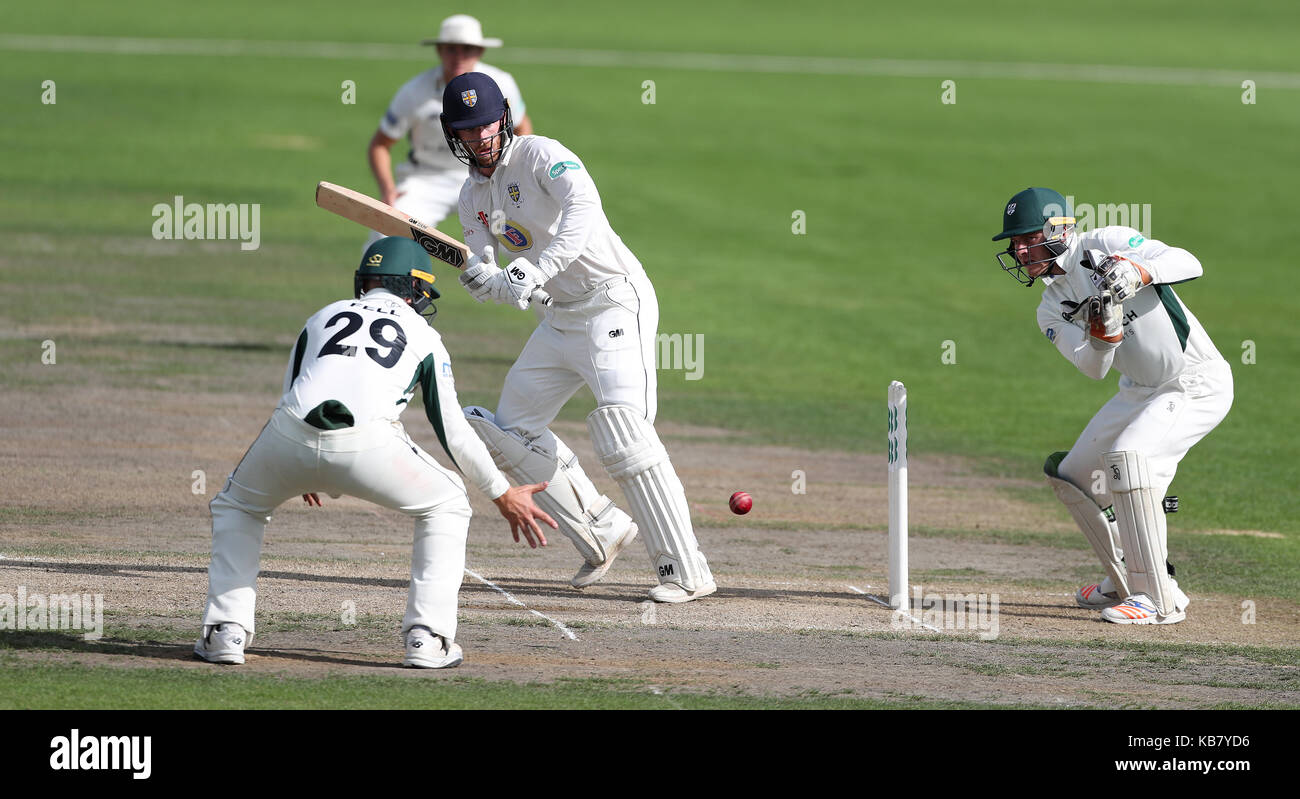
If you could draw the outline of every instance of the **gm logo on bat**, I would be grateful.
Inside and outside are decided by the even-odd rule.
[[[425,233],[412,226],[411,231],[412,238],[418,243],[433,257],[456,268],[461,268],[464,263],[464,256],[460,250]]]

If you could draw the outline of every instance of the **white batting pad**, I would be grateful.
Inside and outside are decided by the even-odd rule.
[[[1091,545],[1106,571],[1121,599],[1129,596],[1127,576],[1119,541],[1117,527],[1113,526],[1097,503],[1069,481],[1048,475],[1047,478],[1058,498],[1064,504]]]
[[[1176,594],[1167,571],[1167,549],[1165,521],[1160,501],[1152,487],[1146,459],[1135,450],[1106,452],[1102,458],[1114,503],[1114,512],[1126,559],[1130,595],[1145,594],[1155,602],[1162,616],[1176,612]]]
[[[554,443],[554,453],[534,441],[530,443],[518,435],[504,431],[496,425],[494,415],[483,407],[469,406],[464,409],[467,420],[490,452],[498,468],[518,485],[548,481],[548,488],[534,496],[535,502],[558,522],[561,531],[571,540],[587,562],[595,567],[604,564],[609,547],[626,531],[632,520],[607,497],[600,494],[582,470],[573,452],[558,437],[548,436]]]
[[[677,583],[689,591],[696,591],[712,583],[713,579],[706,560],[699,551],[683,487],[652,425],[633,408],[621,404],[598,407],[587,419],[597,455],[611,478],[617,482],[625,493],[661,583]]]

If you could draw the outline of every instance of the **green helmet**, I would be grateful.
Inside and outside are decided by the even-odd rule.
[[[1025,271],[1026,267],[1054,260],[1068,249],[1068,238],[1073,232],[1075,220],[1069,213],[1066,200],[1060,193],[1048,188],[1030,187],[1016,194],[1007,203],[1002,219],[1003,230],[991,239],[997,241],[1041,231],[1044,237],[1042,243],[1050,257],[1024,263],[1019,262],[1010,243],[1005,251],[995,254],[1000,266],[1025,286],[1030,286],[1035,280]]]
[[[404,299],[408,300],[414,310],[430,319],[437,313],[431,301],[440,298],[440,293],[432,286],[435,278],[430,271],[430,257],[421,245],[411,239],[403,237],[385,237],[376,241],[368,247],[354,276],[354,297],[360,297],[363,292],[363,286],[368,278],[378,278],[383,288]]]

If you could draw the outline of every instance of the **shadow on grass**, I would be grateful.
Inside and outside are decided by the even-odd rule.
[[[172,663],[185,662],[203,662],[193,653],[193,643],[138,642],[115,640],[109,633],[99,640],[87,641],[79,634],[54,631],[2,631],[0,635],[0,653],[9,650],[56,650],[73,653],[128,656]],[[266,648],[253,646],[246,653],[249,664],[262,661],[264,666],[272,660],[391,669],[401,667],[400,646],[395,648],[387,661],[359,658],[354,653],[298,648]]]
[[[462,604],[477,606],[486,598],[499,598],[501,591],[531,599],[578,600],[599,600],[640,605],[648,600],[649,584],[605,581],[581,591],[574,589],[563,579],[542,579],[522,577],[494,578],[489,585],[467,576],[461,587]],[[724,585],[706,601],[713,603],[734,599],[742,600],[854,602],[887,614],[893,612],[851,590],[804,590],[789,588],[758,588]],[[129,576],[140,572],[206,574],[206,567],[151,564],[59,563],[36,561],[5,560],[4,568],[110,576]],[[259,578],[300,582],[401,589],[408,588],[409,579],[315,574],[303,572],[265,571],[259,572]],[[1032,602],[1004,602],[999,611],[1006,616],[1059,617],[1077,608],[1071,603],[1058,601]],[[927,596],[921,604],[912,608],[914,614],[931,608],[932,598]]]

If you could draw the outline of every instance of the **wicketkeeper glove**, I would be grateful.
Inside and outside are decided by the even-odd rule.
[[[1090,297],[1079,303],[1068,301],[1061,303],[1067,310],[1065,315],[1068,320],[1082,311],[1088,327],[1088,342],[1094,349],[1102,351],[1115,349],[1123,340],[1123,316],[1122,305],[1106,290],[1100,294]]]
[[[1111,255],[1102,257],[1099,261],[1093,260],[1092,284],[1099,290],[1111,292],[1117,302],[1122,302],[1132,297],[1145,285],[1139,264],[1131,257]],[[1096,250],[1089,253],[1095,259],[1094,253],[1099,254]]]

